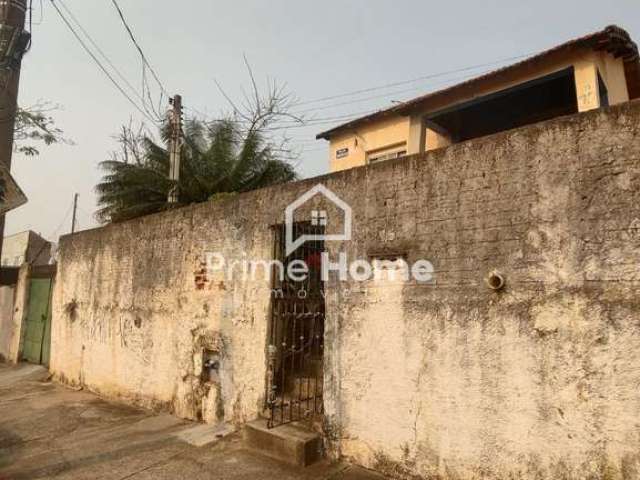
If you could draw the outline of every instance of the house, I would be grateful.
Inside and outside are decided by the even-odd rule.
[[[626,31],[616,26],[609,26],[603,30],[563,44],[520,62],[434,93],[427,94],[391,107],[348,122],[317,135],[318,139],[330,141],[330,170],[334,172],[445,147],[451,144],[484,136],[561,116],[618,104],[640,97],[640,63],[637,46]]]
[[[44,265],[48,265],[52,259],[52,243],[43,238],[35,232],[28,230],[4,238],[2,253],[1,263],[3,267],[19,267],[24,263],[30,263],[35,266]]]
[[[38,363],[48,364],[50,339],[51,311],[50,304],[56,267],[53,263],[53,244],[31,230],[5,237],[2,252],[2,268],[0,268],[0,359],[16,362],[22,360]]]
[[[627,101],[640,96],[637,48],[622,29],[612,27],[488,75],[344,125],[321,135],[332,142],[334,173],[167,211],[63,237],[60,242],[55,282],[38,284],[41,292],[53,288],[51,308],[39,301],[31,315],[14,314],[14,324],[34,333],[34,320],[51,310],[51,321],[20,345],[17,332],[8,343],[11,357],[49,364],[53,379],[137,405],[170,411],[181,418],[245,428],[253,446],[301,463],[321,451],[332,460],[345,459],[395,477],[456,479],[635,478],[640,470],[639,404],[637,390],[640,380],[640,272],[640,100]],[[434,282],[395,275],[394,263],[433,265]],[[370,266],[385,264],[377,279]],[[16,297],[35,297],[16,287]],[[405,160],[381,161],[411,153]]]
[[[296,420],[312,429],[296,438],[320,435],[326,455],[404,478],[512,478],[533,479],[636,478],[640,467],[639,404],[637,390],[640,380],[640,300],[638,296],[640,253],[640,100],[607,108],[558,118],[399,160],[248,192],[220,201],[202,203],[63,237],[60,242],[52,308],[50,370],[55,379],[111,398],[170,411],[183,418],[253,428],[261,450],[274,445],[295,461],[302,449],[285,449],[282,438]],[[434,265],[435,282],[423,283],[401,277],[358,278],[366,263],[399,258],[412,265],[426,259]],[[290,266],[303,261],[311,268],[304,278],[269,276],[266,267],[277,261]],[[294,225],[292,240],[312,235],[288,256],[284,232],[290,218]],[[330,277],[318,276],[317,257],[327,255]],[[207,267],[207,256],[224,260],[230,271]],[[246,261],[262,266],[254,276]],[[343,239],[316,238],[324,235],[345,234]],[[337,269],[349,265],[349,274],[342,277]],[[352,219],[351,237],[343,222]]]

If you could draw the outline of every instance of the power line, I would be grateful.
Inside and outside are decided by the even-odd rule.
[[[56,236],[67,221],[68,217],[71,212],[73,208],[73,201],[67,211],[62,221],[55,231],[51,234],[49,238],[51,238],[51,242],[47,241],[42,245],[37,253],[33,258],[32,262],[39,258],[42,253],[47,245],[51,245],[51,243],[56,243],[60,238]]]
[[[295,110],[296,107],[324,102],[391,88],[463,72],[468,72],[524,58],[530,57],[532,53],[515,56],[457,69],[435,73],[411,79],[344,93],[320,98],[313,100],[298,103],[294,108],[293,113],[304,113],[330,109],[362,102],[388,97],[422,89],[420,86],[407,89],[398,90],[378,95],[303,110]],[[312,119],[308,121],[277,125],[266,129],[266,131],[273,131],[306,128],[330,124],[340,121],[347,121],[385,110],[384,108],[361,111],[339,116]],[[459,77],[451,78],[433,85],[447,84],[456,81],[463,81],[490,72],[490,69]],[[229,121],[237,123],[242,122],[234,119],[210,119],[210,121]],[[202,112],[192,108],[194,112],[201,116],[206,117]]]
[[[330,124],[339,121],[349,121],[360,117],[387,110],[387,108],[376,108],[333,117],[321,118],[312,119],[301,124],[296,123],[289,125],[282,125],[277,127],[273,127],[272,130],[278,130],[292,128],[300,128]],[[400,90],[388,93],[335,104],[329,106],[295,112],[296,114],[338,107],[351,104],[383,98],[422,89],[424,87],[411,87],[413,88]],[[483,70],[483,71],[458,77],[451,78],[431,85],[432,87],[439,85],[476,78],[478,75],[482,75],[490,72],[492,70]],[[432,77],[440,76],[451,73],[451,72],[434,73]],[[477,66],[467,68],[462,70],[476,69],[481,66]],[[529,54],[516,57],[510,59],[527,57]],[[498,63],[510,60],[508,59],[491,63]],[[427,95],[434,92],[426,92]],[[407,83],[412,82],[413,80],[405,82]],[[483,66],[490,65],[485,63]],[[401,104],[406,102],[398,102]]]
[[[340,121],[347,121],[385,110],[383,109],[371,109],[369,110],[356,112],[347,115],[341,116],[322,118],[302,123],[287,124],[270,127],[265,128],[265,131],[275,131],[301,128],[305,128],[330,124]]]
[[[314,111],[318,111],[366,101],[374,100],[387,97],[424,89],[423,86],[391,92],[386,94],[378,95],[336,104],[330,106],[317,108],[294,113],[299,114]],[[326,122],[341,120],[356,116],[365,115],[379,111],[385,110],[385,108],[373,109],[347,114],[340,116],[325,118],[310,119],[307,123],[313,124],[315,122],[327,123]],[[449,82],[462,81],[476,77],[476,74],[452,78],[430,85],[432,87],[451,83]],[[482,74],[489,71],[487,70],[480,72]],[[427,95],[434,92],[426,92]],[[406,102],[398,102],[401,104]]]
[[[73,208],[73,202],[71,202],[63,218],[63,219],[60,224],[51,235],[50,238],[55,239],[56,236],[65,224]]]
[[[320,118],[314,119],[307,121],[291,121],[291,123],[284,122],[276,126],[264,128],[265,131],[285,130],[291,128],[301,128],[324,124],[342,120],[346,120],[360,116],[365,115],[379,111],[382,109],[370,109],[368,110],[355,112],[339,116]],[[238,124],[247,123],[244,121],[239,119],[229,118],[210,118],[205,121],[212,122],[229,122]],[[184,107],[187,109],[199,113],[192,108]]]
[[[127,93],[95,55],[83,40],[63,13],[55,2],[55,0],[50,0],[55,10],[66,25],[83,48],[107,77],[116,88],[129,102],[137,110],[145,117],[155,124],[156,121],[144,111]]]
[[[87,217],[89,217],[92,221],[95,220],[94,213],[91,213],[79,205],[78,206],[78,210],[82,213]]]
[[[301,154],[306,153],[321,151],[326,151],[328,150],[328,146],[326,146],[321,148],[307,149],[302,149]]]
[[[369,114],[386,110],[379,108],[374,108],[372,109],[362,110],[346,114],[327,117],[313,118],[303,123],[311,125],[316,125],[331,122],[343,120],[347,120],[351,118],[368,115]],[[295,126],[299,124],[299,123],[292,123],[292,126]]]
[[[516,60],[531,56],[532,53],[525,54],[485,63],[462,68],[427,75],[408,80],[396,82],[378,86],[348,92],[306,101],[298,103],[297,106],[320,103],[327,101],[356,95],[386,89],[418,82],[443,76],[450,74],[459,73],[498,64]]]
[[[507,58],[500,60],[449,71],[436,73],[418,78],[377,87],[355,91],[309,102],[303,102],[296,105],[298,106],[303,105],[313,102],[317,102],[329,100],[335,98],[342,98],[363,93],[369,91],[381,90],[387,88],[399,85],[414,83],[421,80],[436,78],[458,72],[476,70],[480,68],[530,56],[532,54],[524,54],[518,56]],[[318,126],[330,124],[339,121],[348,121],[366,115],[385,110],[385,108],[376,108],[333,117],[311,119],[303,122],[293,122],[293,123],[275,126],[267,129],[269,131],[285,130],[293,128],[302,128]],[[420,86],[407,89],[397,90],[388,93],[337,103],[331,105],[299,111],[293,110],[297,114],[329,109],[402,94],[418,90],[422,90],[425,87]],[[447,79],[430,85],[431,87],[458,81],[464,81],[492,71],[488,69],[482,71]],[[230,121],[239,123],[241,122],[233,119],[211,119],[211,121]],[[206,117],[203,113],[192,108],[192,110],[201,116]]]
[[[341,102],[300,111],[294,109],[293,113],[298,114],[302,114],[314,111],[326,110],[343,106],[355,104],[378,99],[385,98],[425,89],[427,87],[433,87],[441,85],[446,85],[453,82],[465,81],[490,72],[490,69],[462,76],[458,76],[434,83],[429,82],[427,85],[422,85],[400,90],[395,90],[387,93]]]
[[[156,112],[150,112],[146,106],[145,99],[124,75],[97,43],[75,15],[66,5],[63,0],[58,0],[63,9],[84,35],[102,58],[103,58],[116,74],[126,85],[133,94],[140,100],[142,105],[146,112],[150,115],[158,116]]]
[[[140,55],[144,64],[149,69],[151,73],[161,90],[163,94],[169,97],[169,95],[164,87],[157,74],[145,55],[140,45],[136,39],[121,9],[116,0],[111,0],[124,26],[127,31],[129,36]]]

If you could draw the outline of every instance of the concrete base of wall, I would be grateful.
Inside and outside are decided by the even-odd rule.
[[[11,302],[11,308],[8,318],[4,318],[2,322],[2,335],[3,352],[1,352],[6,362],[14,364],[20,362],[22,344],[23,330],[23,323],[27,308],[29,289],[30,267],[28,264],[24,264],[19,271],[17,285],[5,288],[11,288],[11,298],[5,293],[3,302]]]
[[[268,429],[266,420],[260,419],[246,425],[244,431],[244,438],[247,446],[268,456],[297,466],[309,466],[322,458],[322,443],[319,435],[295,424],[281,426],[273,429]]]
[[[8,360],[12,341],[13,327],[13,311],[15,286],[0,286],[0,361],[4,360]]]

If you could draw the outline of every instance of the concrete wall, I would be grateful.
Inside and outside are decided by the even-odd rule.
[[[256,416],[264,387],[264,356],[269,295],[252,295],[253,285],[221,281],[213,282],[200,275],[206,251],[222,251],[238,257],[244,247],[251,254],[266,256],[271,250],[271,231],[259,222],[249,221],[245,216],[252,213],[252,200],[248,198],[238,203],[210,204],[184,209],[169,215],[159,215],[65,238],[59,249],[58,278],[54,292],[51,370],[70,383],[85,385],[108,397],[119,397],[145,405],[169,408],[182,417],[196,419],[212,411],[223,411],[224,420],[240,422]],[[221,354],[225,375],[218,391],[200,382],[202,351],[205,347]],[[209,400],[209,405],[202,406],[203,396]]]
[[[389,473],[430,478],[588,478],[631,479],[640,477],[640,394],[640,298],[640,103],[634,102],[602,111],[594,111],[456,145],[415,158],[403,159],[255,192],[62,238],[54,303],[51,368],[58,379],[85,386],[111,397],[172,408],[179,415],[213,421],[220,417],[240,423],[257,415],[263,400],[269,293],[263,282],[202,274],[203,252],[221,251],[230,259],[271,259],[273,238],[269,226],[282,222],[285,206],[319,182],[327,186],[354,208],[353,240],[327,244],[332,260],[341,252],[352,260],[403,254],[408,260],[429,259],[435,266],[436,284],[409,282],[341,282],[333,276],[327,287],[327,315],[325,333],[325,423],[328,452]],[[199,379],[199,353],[204,346],[220,354],[222,373],[219,385],[204,385]],[[486,288],[485,277],[496,269],[505,275],[508,287],[499,293]],[[335,229],[336,210],[329,210],[329,229]]]
[[[13,363],[17,363],[20,359],[22,343],[22,338],[24,334],[23,321],[25,317],[28,304],[30,267],[26,263],[20,268],[16,285],[0,287],[0,354],[3,360]]]
[[[636,293],[640,279],[640,103],[607,113],[586,114],[455,146],[429,155],[425,161],[398,162],[353,173],[351,184],[366,184],[365,218],[348,248],[353,255],[371,249],[387,237],[386,249],[434,260],[437,284],[431,288],[413,284],[389,287],[354,285],[350,297],[337,300],[330,311],[337,312],[335,343],[326,350],[336,352],[339,383],[328,412],[340,428],[336,435],[341,453],[365,465],[395,473],[418,474],[430,478],[640,478],[640,432],[637,420],[640,410],[640,300]],[[491,292],[482,281],[494,268],[506,274],[508,285],[503,293]]]
[[[49,265],[52,255],[52,244],[34,232],[30,231],[26,231],[17,234],[5,237],[2,252],[2,266],[19,267],[28,262],[34,265]]]
[[[26,231],[14,235],[5,237],[4,239],[2,253],[2,266],[11,266],[18,267],[24,263],[26,259],[25,257],[29,241],[30,231]]]
[[[0,286],[0,359],[5,360],[9,359],[11,342],[13,331],[13,311],[15,286]]]

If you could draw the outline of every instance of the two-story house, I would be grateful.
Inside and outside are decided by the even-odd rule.
[[[640,64],[637,46],[626,31],[616,26],[610,26],[601,31],[563,44],[520,62],[436,92],[425,95],[348,122],[319,134],[316,138],[330,141],[330,170],[333,172],[444,147],[459,142],[562,116],[622,103],[640,97]]]

